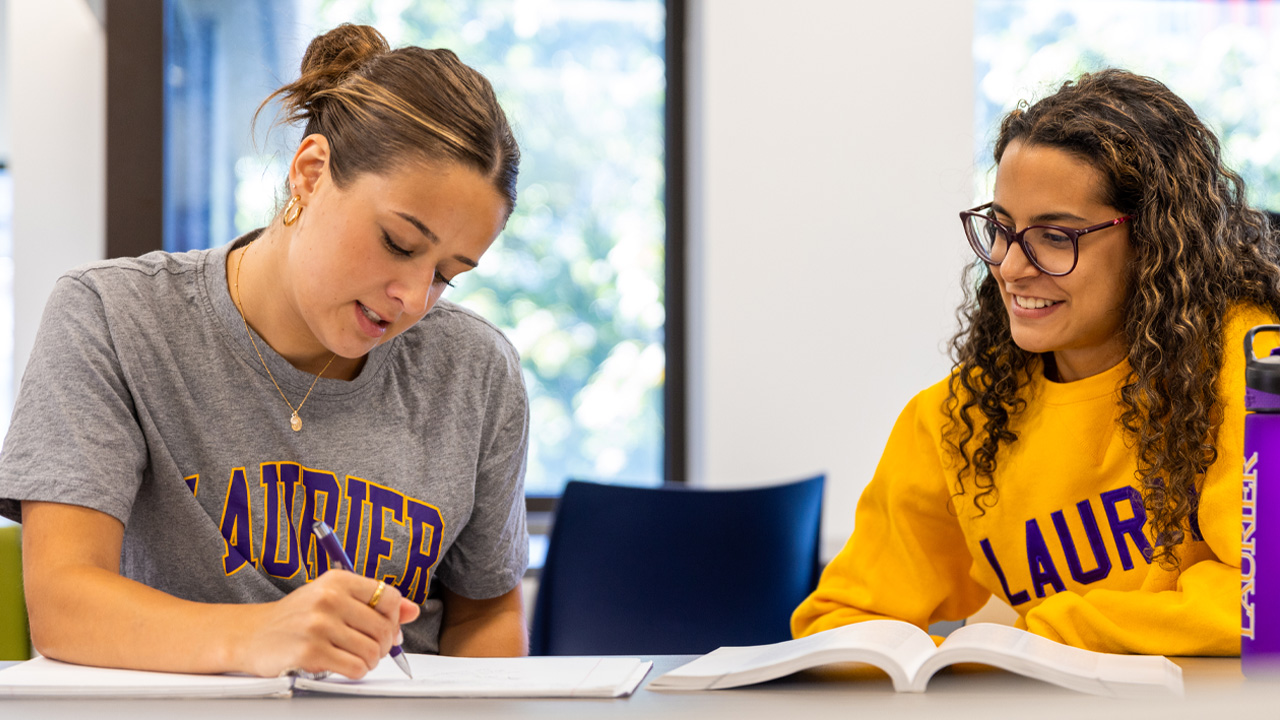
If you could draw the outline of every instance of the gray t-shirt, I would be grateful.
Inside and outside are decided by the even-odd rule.
[[[371,352],[361,373],[351,382],[320,377],[301,412],[302,431],[290,430],[290,411],[264,369],[229,294],[225,272],[228,251],[248,237],[221,248],[101,262],[73,270],[59,279],[47,305],[0,457],[0,514],[17,520],[23,499],[74,504],[107,513],[125,524],[121,569],[126,576],[181,598],[205,602],[236,603],[275,601],[328,567],[310,529],[314,518],[327,520],[361,574],[386,580],[423,607],[422,618],[404,628],[406,651],[437,652],[441,613],[439,582],[464,597],[493,598],[517,587],[528,561],[523,489],[528,432],[527,400],[516,351],[497,329],[471,312],[442,300],[421,322]],[[298,371],[257,337],[258,348],[283,392],[296,407],[316,376]]]

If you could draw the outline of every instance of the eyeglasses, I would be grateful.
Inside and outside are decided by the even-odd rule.
[[[1115,226],[1131,220],[1133,216],[1123,216],[1107,222],[1080,229],[1048,225],[1031,225],[1017,232],[993,218],[990,209],[994,203],[988,203],[960,213],[960,217],[972,249],[987,264],[997,266],[1005,259],[1012,244],[1018,244],[1031,264],[1047,275],[1064,276],[1073,271],[1078,261],[1078,244],[1080,236]]]

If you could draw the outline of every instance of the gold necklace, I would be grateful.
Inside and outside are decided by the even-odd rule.
[[[244,324],[246,332],[264,369],[282,398],[292,411],[290,426],[295,433],[302,429],[302,422],[299,413],[319,379],[336,358],[336,351],[316,377],[303,399],[296,408],[289,401],[276,381],[257,346],[252,333],[248,325],[242,306],[242,298],[239,287],[240,271],[249,248],[252,244],[252,240],[244,249],[237,265],[235,282],[234,287],[236,296],[233,300]]]

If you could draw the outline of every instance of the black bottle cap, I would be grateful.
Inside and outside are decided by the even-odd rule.
[[[1260,358],[1254,356],[1253,339],[1255,334],[1261,332],[1273,332],[1280,333],[1280,325],[1260,325],[1254,327],[1245,334],[1244,341],[1244,348],[1246,361],[1245,380],[1247,387],[1274,395],[1280,395],[1280,353],[1280,348],[1274,349],[1270,355]]]

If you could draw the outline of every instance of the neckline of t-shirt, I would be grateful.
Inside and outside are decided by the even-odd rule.
[[[395,338],[372,349],[360,375],[350,381],[321,377],[317,381],[315,375],[297,369],[267,344],[263,338],[250,328],[257,345],[256,350],[245,330],[245,324],[231,296],[226,279],[227,260],[230,252],[256,239],[263,232],[260,228],[249,232],[222,246],[208,250],[200,264],[201,286],[207,308],[242,361],[261,377],[269,382],[273,378],[294,404],[301,400],[314,383],[308,402],[322,401],[327,398],[341,400],[361,391],[371,383],[382,371],[392,348],[401,338]],[[263,366],[264,361],[270,369],[270,377]]]
[[[1052,381],[1045,377],[1043,371],[1043,364],[1032,371],[1034,376],[1040,401],[1052,405],[1063,405],[1106,397],[1114,396],[1127,379],[1131,370],[1127,357],[1112,367],[1097,374],[1071,382],[1060,382]]]

